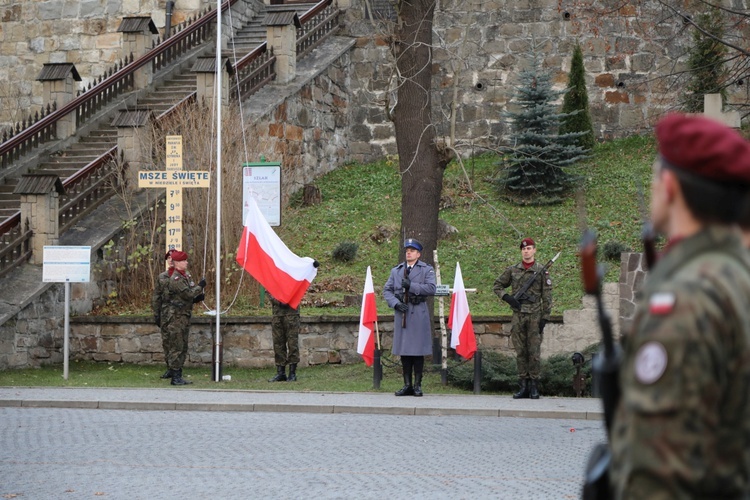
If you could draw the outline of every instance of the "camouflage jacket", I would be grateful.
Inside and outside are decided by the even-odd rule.
[[[162,310],[166,313],[164,316],[185,315],[190,316],[192,312],[192,308],[195,300],[203,291],[201,287],[195,284],[192,277],[189,273],[183,274],[178,271],[174,271],[168,282]]]
[[[152,295],[151,305],[154,317],[154,321],[159,327],[161,324],[162,312],[168,288],[168,282],[170,277],[168,269],[158,275]]]
[[[611,437],[613,458],[611,476],[615,498],[747,498],[750,491],[750,314],[750,271],[738,236],[729,229],[717,226],[702,231],[676,244],[659,261],[647,279],[635,314],[632,332],[623,339],[624,357],[619,373],[622,395],[616,411]]]
[[[549,320],[552,308],[552,282],[548,270],[537,275],[534,282],[526,293],[529,299],[520,301],[522,313],[537,313],[542,315],[542,319]],[[524,264],[520,263],[507,267],[503,273],[495,280],[493,290],[496,295],[501,299],[506,292],[512,295],[525,285],[535,272],[545,266],[536,261],[529,269],[524,269]],[[509,287],[511,291],[506,291]]]
[[[282,316],[295,315],[299,315],[299,307],[293,308],[287,304],[280,301],[269,295],[272,306],[272,315],[275,317]]]

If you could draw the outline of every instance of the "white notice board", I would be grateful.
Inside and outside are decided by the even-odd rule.
[[[243,225],[247,214],[248,197],[254,198],[261,212],[265,217],[270,226],[281,226],[281,167],[279,163],[260,162],[262,163],[243,163]]]
[[[90,282],[90,275],[91,246],[44,246],[43,255],[43,282]]]

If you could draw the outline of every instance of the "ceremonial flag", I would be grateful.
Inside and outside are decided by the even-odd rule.
[[[307,289],[317,273],[317,261],[309,257],[299,257],[292,252],[288,248],[273,230],[264,217],[253,198],[249,198],[248,210],[242,235],[238,247],[236,261],[268,291],[276,299],[294,308],[298,306]]]
[[[375,338],[375,334],[374,330],[377,317],[376,304],[370,266],[368,266],[363,294],[359,328],[357,352],[362,355],[363,359],[368,367],[373,365],[374,360]]]
[[[476,351],[476,340],[474,331],[466,293],[459,264],[457,262],[456,272],[454,282],[448,325],[451,330],[451,346],[460,355],[466,359],[471,359]]]

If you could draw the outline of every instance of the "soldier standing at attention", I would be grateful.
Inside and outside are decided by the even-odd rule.
[[[293,308],[271,296],[272,310],[272,330],[275,364],[278,373],[268,382],[289,381],[296,381],[296,367],[300,360],[299,349],[300,314],[299,307]],[[286,365],[289,365],[289,376],[286,375]]]
[[[655,127],[659,153],[653,167],[651,217],[655,230],[667,237],[667,246],[646,281],[635,313],[632,331],[623,337],[623,358],[619,373],[621,393],[611,431],[612,463],[609,474],[614,498],[750,498],[750,307],[750,272],[738,231],[734,227],[750,186],[750,144],[734,131],[706,117],[671,114],[661,120]]]
[[[169,280],[174,270],[174,266],[171,255],[175,250],[171,249],[166,253],[165,258],[168,268],[157,276],[155,287],[152,295],[152,299],[151,303],[154,316],[154,322],[160,328],[165,364],[167,364],[167,369],[160,379],[172,379],[172,372],[169,368],[169,348],[168,337],[162,326],[162,318],[163,308],[166,303],[164,299],[167,289]]]
[[[432,328],[429,312],[425,301],[428,296],[434,296],[436,289],[436,279],[433,267],[419,260],[423,247],[418,240],[410,238],[404,241],[406,262],[401,263],[392,269],[383,291],[383,296],[389,306],[395,310],[392,354],[400,356],[403,369],[404,386],[394,394],[400,396],[412,395],[419,397],[424,396],[421,385],[423,376],[424,356],[432,353]]]
[[[164,301],[165,305],[162,310],[162,326],[167,335],[169,344],[168,367],[172,373],[171,385],[185,385],[193,383],[182,379],[182,369],[187,355],[189,331],[193,304],[204,299],[203,288],[207,285],[204,278],[196,285],[187,270],[188,256],[184,251],[172,251],[172,259],[174,266],[174,271],[169,279]]]
[[[535,261],[536,247],[534,240],[526,237],[520,244],[522,259],[520,263],[510,266],[495,280],[493,289],[494,293],[509,305],[513,311],[511,323],[511,338],[516,356],[520,390],[513,395],[514,399],[530,398],[539,399],[538,381],[541,370],[541,346],[544,328],[550,317],[552,306],[552,284],[548,271],[541,272],[544,266]],[[505,291],[509,286],[513,295],[533,278],[535,280],[523,295],[517,298]]]

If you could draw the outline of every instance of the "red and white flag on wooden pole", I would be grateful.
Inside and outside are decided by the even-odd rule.
[[[258,207],[254,199],[250,198],[244,228],[238,247],[236,261],[249,273],[276,299],[294,308],[298,306],[307,289],[317,273],[317,261],[309,257],[299,257],[290,250],[273,230]]]
[[[377,318],[376,304],[370,266],[368,266],[363,294],[359,328],[357,352],[362,355],[363,359],[368,367],[373,365],[374,360],[375,340],[375,325]]]
[[[459,264],[457,262],[456,272],[454,282],[448,325],[451,330],[451,347],[460,355],[466,359],[471,359],[477,350],[474,330],[466,293]]]

